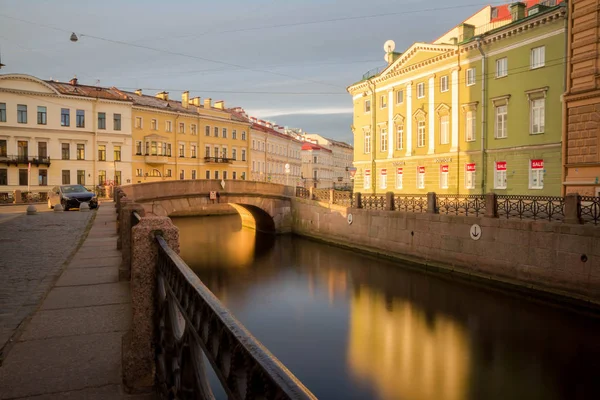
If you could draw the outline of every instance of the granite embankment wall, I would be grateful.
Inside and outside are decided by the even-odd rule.
[[[410,262],[419,269],[441,269],[459,274],[464,277],[491,279],[496,283],[513,287],[527,287],[537,291],[593,303],[594,308],[600,306],[600,227],[554,222],[417,213],[356,209],[294,197],[292,201],[293,233],[392,257]],[[473,240],[470,236],[470,229],[473,224],[480,224],[482,232],[479,240]],[[352,224],[348,223],[347,215],[352,214]]]

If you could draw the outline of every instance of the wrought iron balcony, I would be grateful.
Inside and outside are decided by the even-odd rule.
[[[208,163],[231,163],[235,160],[231,158],[219,157],[210,157],[206,156],[208,157],[204,157],[204,161]]]
[[[26,165],[30,163],[36,166],[43,165],[50,166],[50,157],[34,157],[15,155],[0,155],[0,164],[13,165],[17,166],[21,164]]]

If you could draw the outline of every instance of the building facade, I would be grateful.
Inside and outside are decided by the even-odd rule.
[[[80,184],[91,187],[125,183],[131,183],[131,155],[132,151],[131,132],[131,101],[116,90],[78,84],[76,77],[68,83],[41,80],[30,75],[10,74],[0,76],[0,193],[9,193],[15,190],[47,193],[54,186],[65,184]]]
[[[352,180],[350,174],[349,168],[353,166],[353,162],[354,148],[349,144],[321,136],[323,135],[306,133],[302,136],[305,140],[312,141],[329,149],[332,151],[333,164],[332,179],[332,187],[336,189],[352,189]]]
[[[388,65],[384,70],[350,86],[348,90],[353,97],[354,109],[353,131],[355,138],[354,164],[357,169],[354,186],[356,191],[371,193],[388,192],[423,193],[427,192],[477,194],[491,191],[504,194],[559,195],[561,186],[561,107],[560,96],[564,90],[565,61],[564,56],[566,9],[562,4],[547,6],[530,1],[506,6],[485,8],[432,43],[416,43],[401,54],[387,48]]]
[[[600,0],[573,0],[568,2],[569,13],[568,30],[568,44],[567,53],[569,62],[567,68],[566,90],[564,98],[564,111],[566,118],[564,122],[563,151],[564,169],[563,173],[564,191],[568,193],[577,193],[588,196],[600,196],[600,128],[600,82],[598,78],[600,71],[600,43],[597,32],[600,28],[599,16]]]
[[[303,187],[309,188],[309,187],[326,189],[334,187],[334,166],[333,151],[316,143],[306,141],[302,146],[302,166],[301,170]]]

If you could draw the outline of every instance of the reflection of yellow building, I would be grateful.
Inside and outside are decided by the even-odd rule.
[[[348,362],[351,370],[358,379],[373,386],[382,399],[427,399],[450,400],[467,398],[470,358],[467,334],[459,324],[449,318],[439,314],[429,317],[422,311],[409,302],[396,299],[386,299],[383,294],[361,287],[360,293],[355,293],[351,299]]]

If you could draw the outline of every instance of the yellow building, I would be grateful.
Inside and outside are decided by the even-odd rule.
[[[134,183],[140,183],[161,180],[182,179],[248,179],[248,135],[250,124],[226,109],[223,101],[218,101],[213,105],[211,98],[204,99],[202,105],[199,97],[189,99],[189,92],[183,92],[181,102],[170,99],[167,92],[162,92],[152,96],[144,95],[140,89],[135,92],[122,92],[133,100],[132,113],[132,127],[133,149],[132,166]]]

